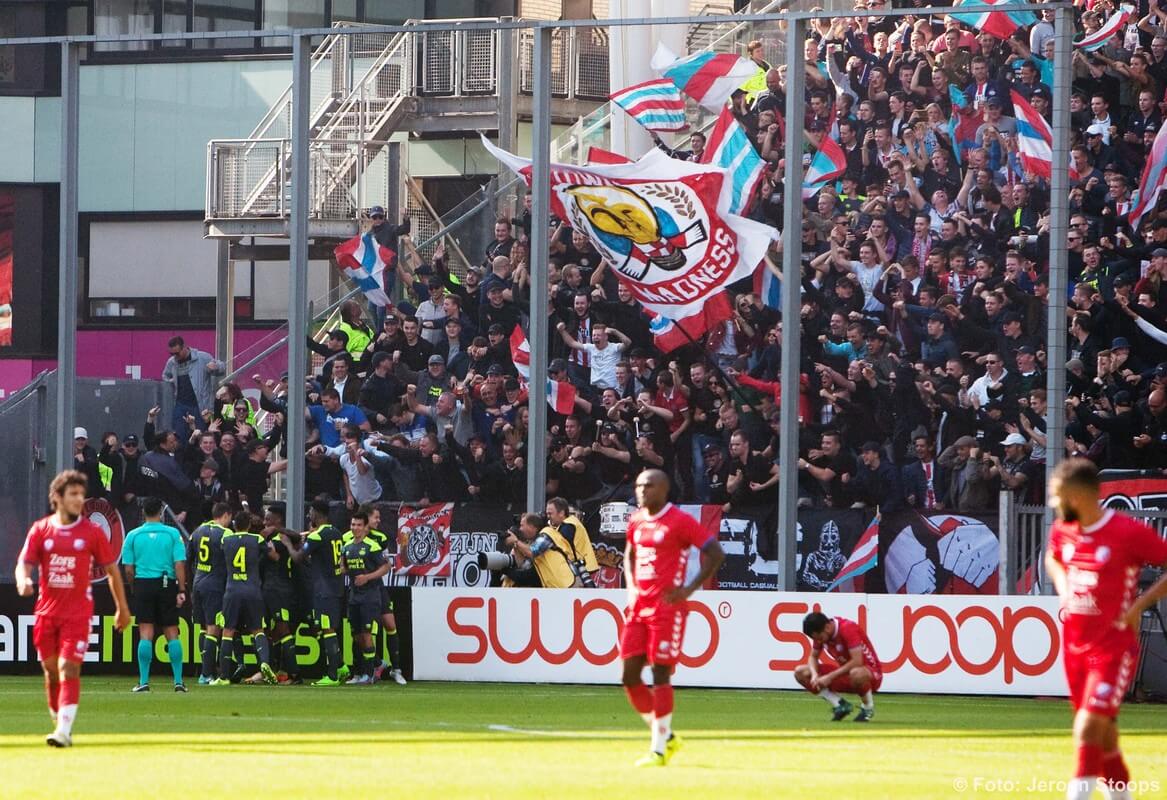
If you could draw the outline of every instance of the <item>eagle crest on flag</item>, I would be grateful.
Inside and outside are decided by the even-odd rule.
[[[601,254],[623,274],[635,280],[644,280],[652,266],[671,273],[686,264],[685,250],[708,241],[705,223],[698,215],[699,200],[688,195],[692,190],[677,181],[659,184],[645,183],[634,188],[612,185],[600,186],[582,185],[566,187],[563,191],[572,201],[567,206],[574,228],[589,231],[592,240],[602,245]]]

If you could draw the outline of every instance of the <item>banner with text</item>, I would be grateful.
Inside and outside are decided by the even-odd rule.
[[[866,631],[884,667],[883,691],[898,692],[1064,696],[1068,694],[1062,669],[1057,599],[1050,597],[910,597],[887,595],[703,591],[693,596],[675,684],[685,686],[796,689],[793,668],[806,662],[811,642],[801,631],[802,618],[811,609],[856,620]],[[423,680],[538,682],[616,684],[620,681],[619,649],[626,595],[623,591],[509,589],[504,591],[433,589],[413,593],[414,675]]]

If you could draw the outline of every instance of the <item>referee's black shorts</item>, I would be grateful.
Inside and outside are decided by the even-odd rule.
[[[176,580],[168,578],[135,578],[133,582],[133,596],[132,609],[138,623],[152,624],[166,627],[177,626],[179,621],[179,610],[177,606],[178,585]]]

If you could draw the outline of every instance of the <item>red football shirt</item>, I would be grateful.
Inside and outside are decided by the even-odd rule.
[[[1108,509],[1100,521],[1085,529],[1077,522],[1056,522],[1051,528],[1049,548],[1053,558],[1066,569],[1066,595],[1061,600],[1064,636],[1067,647],[1078,652],[1114,641],[1114,637],[1134,639],[1136,632],[1116,627],[1116,621],[1131,605],[1136,595],[1139,573],[1145,564],[1161,565],[1167,562],[1167,543],[1149,526]]]
[[[656,515],[651,515],[644,509],[639,509],[632,514],[628,522],[627,536],[635,545],[633,574],[637,585],[632,610],[643,615],[667,606],[662,597],[670,590],[683,585],[690,547],[702,548],[713,536],[713,532],[702,527],[698,521],[671,503],[667,503]]]
[[[117,558],[103,530],[83,517],[67,527],[58,525],[55,514],[43,518],[34,523],[29,531],[20,556],[21,562],[37,566],[39,574],[39,591],[35,609],[36,615],[63,618],[92,616],[93,604],[90,577],[93,563],[103,567],[115,562]]]
[[[850,660],[852,649],[859,648],[862,653],[864,664],[877,679],[882,676],[882,668],[874,649],[864,630],[856,622],[840,617],[835,617],[835,635],[821,647],[817,643],[812,646],[816,656],[825,649],[830,657],[840,666]]]

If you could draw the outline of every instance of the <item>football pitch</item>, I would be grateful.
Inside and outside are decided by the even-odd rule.
[[[471,798],[791,798],[828,794],[861,798],[1058,797],[1074,756],[1068,732],[1070,713],[1064,700],[879,695],[873,723],[831,722],[825,702],[795,692],[678,689],[674,726],[685,742],[667,769],[633,769],[632,762],[647,750],[648,734],[616,686],[423,683],[318,689],[310,687],[192,687],[188,695],[176,695],[159,675],[152,694],[130,694],[132,678],[86,677],[72,750],[50,750],[42,739],[51,728],[39,678],[0,677],[0,796],[13,799],[199,797],[350,798],[354,797]],[[1134,779],[1161,783],[1138,797],[1167,796],[1167,708],[1132,704],[1122,712],[1123,746]]]

